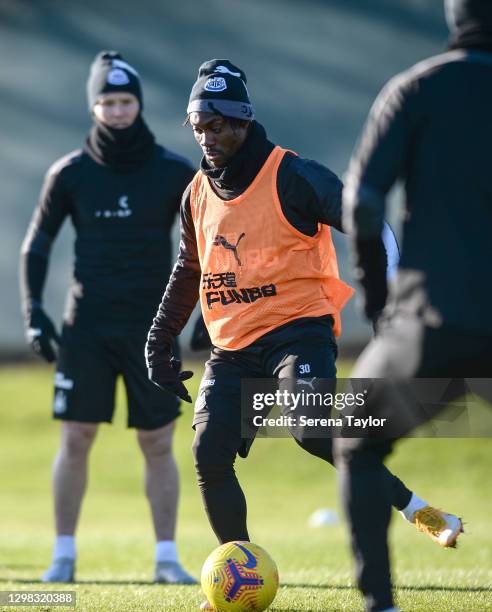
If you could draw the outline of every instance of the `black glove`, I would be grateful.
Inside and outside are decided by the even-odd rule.
[[[211,340],[202,315],[200,315],[196,320],[191,339],[190,344],[191,351],[209,350],[212,345]]]
[[[56,360],[55,345],[60,345],[60,338],[53,323],[40,306],[36,306],[31,309],[26,318],[26,339],[33,351],[48,362],[52,362]]]
[[[169,360],[152,367],[148,367],[148,377],[153,383],[161,389],[174,394],[185,401],[191,403],[192,399],[182,381],[190,379],[193,375],[192,371],[181,371],[181,361],[169,356]]]

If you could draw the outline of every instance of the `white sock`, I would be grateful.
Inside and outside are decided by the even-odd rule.
[[[155,557],[157,563],[162,562],[177,562],[178,558],[177,549],[175,541],[171,540],[165,540],[156,542],[156,553]]]
[[[414,514],[419,510],[429,505],[426,501],[420,498],[413,492],[411,499],[408,505],[404,509],[399,512],[406,520],[410,522],[414,522]]]
[[[390,608],[388,608],[380,612],[398,612],[398,609],[394,607]]]
[[[53,559],[65,558],[76,559],[76,554],[75,537],[67,535],[58,535],[55,540],[55,545],[53,553]]]

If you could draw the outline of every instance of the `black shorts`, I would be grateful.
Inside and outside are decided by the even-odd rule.
[[[128,426],[145,430],[153,430],[172,422],[180,413],[180,403],[178,398],[159,389],[148,378],[144,354],[146,333],[124,333],[105,335],[71,326],[64,326],[55,377],[53,411],[53,416],[58,419],[92,423],[111,422],[114,410],[116,382],[118,375],[122,375],[126,390],[128,409]]]
[[[430,328],[420,317],[410,314],[397,314],[384,321],[379,333],[367,346],[359,357],[351,374],[354,379],[376,379],[377,383],[371,389],[366,399],[363,417],[371,416],[378,419],[386,419],[393,429],[387,428],[382,440],[372,435],[357,437],[341,437],[335,440],[336,452],[349,454],[362,449],[378,449],[385,455],[392,449],[392,441],[407,435],[413,430],[438,415],[447,403],[466,395],[471,380],[473,380],[472,391],[492,404],[491,385],[487,382],[492,376],[492,336],[444,325],[438,328]],[[449,379],[438,398],[429,394],[426,401],[421,403],[415,401],[415,391],[411,388],[412,380],[435,379],[437,390],[443,379]],[[483,380],[483,384],[477,386],[478,380]]]
[[[352,373],[353,378],[488,378],[492,377],[492,335],[485,333],[475,332],[445,325],[435,328],[427,326],[421,318],[412,314],[398,313],[383,322],[379,333],[368,345],[359,357]]]
[[[193,426],[205,422],[220,423],[236,433],[241,432],[241,379],[264,378],[288,379],[313,378],[336,379],[336,368],[337,346],[333,331],[333,320],[331,316],[317,318],[300,319],[273,330],[246,348],[235,351],[227,351],[214,347],[206,364],[195,406]]]

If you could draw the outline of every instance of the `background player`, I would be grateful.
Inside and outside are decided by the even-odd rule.
[[[171,583],[194,583],[179,563],[174,539],[178,492],[178,473],[172,453],[172,441],[175,419],[180,414],[178,398],[163,395],[148,381],[144,358],[145,335],[170,272],[171,243],[170,230],[179,207],[180,197],[195,172],[188,161],[156,143],[141,114],[143,105],[140,78],[135,69],[116,52],[100,52],[92,65],[87,85],[88,102],[93,124],[84,146],[57,161],[48,171],[38,204],[22,248],[21,265],[21,285],[27,337],[34,350],[49,363],[56,359],[55,344],[60,344],[55,378],[54,417],[62,420],[60,448],[54,463],[53,480],[56,532],[53,563],[42,579],[46,582],[68,582],[74,579],[76,554],[75,533],[87,481],[87,460],[100,422],[111,422],[114,407],[116,378],[122,374],[128,399],[128,426],[137,429],[137,439],[145,459],[145,487],[151,509],[157,543],[155,581]],[[51,246],[66,217],[70,217],[75,230],[75,262],[61,339],[41,303]]]

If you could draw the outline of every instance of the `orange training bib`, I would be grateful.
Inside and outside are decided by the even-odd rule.
[[[321,224],[315,236],[307,236],[295,229],[284,216],[277,191],[277,172],[286,150],[276,146],[256,177],[244,193],[230,201],[221,200],[210,185],[208,178],[200,172],[194,176],[191,191],[191,209],[195,227],[199,258],[202,272],[200,295],[202,313],[213,344],[219,348],[233,350],[244,348],[269,331],[292,320],[304,317],[314,317],[332,314],[335,320],[334,333],[339,336],[341,329],[339,313],[353,293],[353,289],[339,279],[336,254],[329,227]]]

